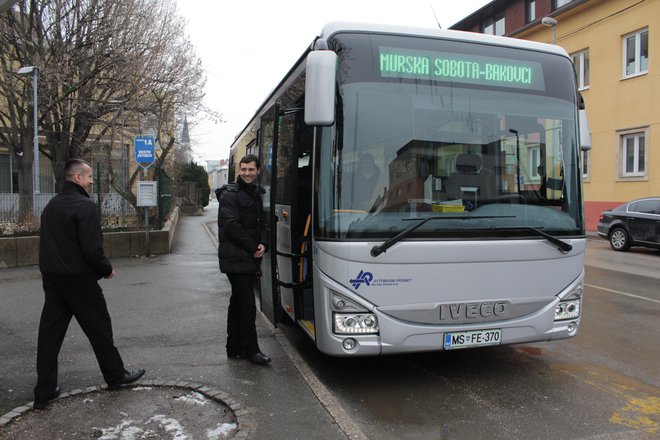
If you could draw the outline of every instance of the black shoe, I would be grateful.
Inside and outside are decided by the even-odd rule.
[[[145,369],[141,368],[130,371],[125,370],[124,376],[119,380],[111,384],[108,384],[108,390],[115,390],[119,389],[123,386],[133,383],[140,379],[145,373]]]
[[[35,400],[33,404],[33,408],[36,410],[42,410],[46,407],[48,402],[55,399],[59,396],[61,392],[60,388],[55,388],[55,389],[51,394],[45,401],[39,401]]]
[[[241,359],[246,357],[243,353],[239,352],[233,352],[227,351],[227,358],[230,359]]]
[[[260,352],[257,352],[257,353],[249,357],[248,360],[253,363],[259,365],[265,365],[271,362],[271,359],[266,355]]]

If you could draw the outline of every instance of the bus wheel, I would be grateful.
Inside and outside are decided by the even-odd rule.
[[[613,250],[618,251],[627,251],[631,246],[629,234],[621,227],[617,227],[611,231],[609,239],[610,244]]]

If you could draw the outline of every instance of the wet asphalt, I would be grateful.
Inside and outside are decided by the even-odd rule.
[[[316,379],[279,330],[272,327],[261,314],[256,318],[260,348],[273,359],[269,366],[256,366],[244,360],[227,359],[225,355],[226,314],[231,288],[225,276],[219,272],[214,233],[217,204],[210,204],[202,215],[179,218],[171,253],[147,258],[120,258],[112,260],[117,276],[101,282],[112,319],[115,342],[128,368],[144,367],[148,372],[136,386],[113,392],[107,391],[89,343],[76,322],[72,321],[59,357],[59,384],[63,394],[43,411],[32,410],[38,321],[43,301],[40,275],[36,266],[0,269],[0,439],[135,438],[220,439],[224,438],[277,439],[333,439],[364,438],[332,396]]]

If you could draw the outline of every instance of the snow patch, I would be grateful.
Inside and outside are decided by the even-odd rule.
[[[197,392],[191,392],[190,394],[176,398],[175,400],[193,404],[201,405],[205,405],[208,403],[208,399],[204,396],[201,394]]]
[[[137,427],[129,426],[135,421],[131,420],[123,420],[120,424],[113,427],[107,428],[98,428],[94,427],[93,429],[97,429],[101,431],[102,435],[97,440],[134,440],[136,436],[143,432],[143,430]]]
[[[151,417],[147,423],[154,421],[158,422],[162,428],[163,428],[169,433],[173,435],[172,440],[183,440],[188,439],[188,435],[183,427],[178,420],[164,415],[157,415],[152,417]]]
[[[215,429],[211,430],[211,429],[207,430],[206,435],[209,440],[218,440],[225,437],[230,433],[236,430],[237,426],[235,423],[224,423],[218,425]]]

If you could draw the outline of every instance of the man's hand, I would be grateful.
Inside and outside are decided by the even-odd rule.
[[[254,258],[261,258],[265,252],[265,247],[263,244],[259,244],[256,252],[253,253]]]
[[[114,277],[116,273],[114,269],[113,269],[111,273],[108,275],[103,278],[105,279],[109,279]]]

